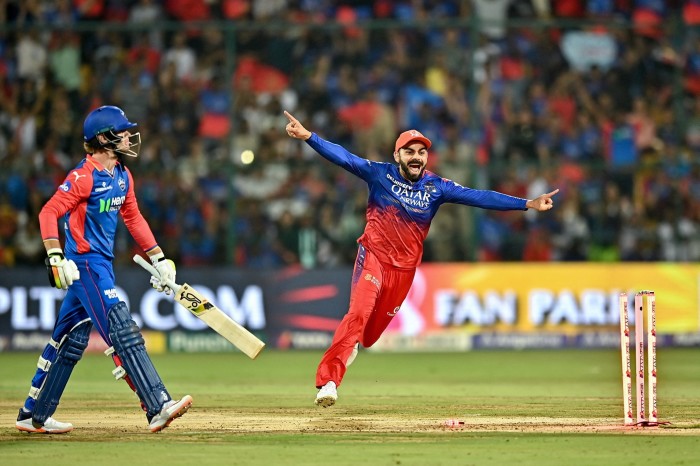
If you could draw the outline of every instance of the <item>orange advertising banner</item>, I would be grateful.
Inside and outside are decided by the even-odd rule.
[[[481,332],[538,333],[579,334],[583,332],[615,331],[619,321],[618,297],[620,293],[628,293],[632,307],[635,293],[644,290],[654,291],[656,296],[657,326],[659,332],[667,334],[697,332],[700,328],[700,264],[672,264],[668,263],[638,264],[547,263],[479,264],[425,264],[419,268],[409,295],[387,331],[394,334],[415,335],[450,330]]]

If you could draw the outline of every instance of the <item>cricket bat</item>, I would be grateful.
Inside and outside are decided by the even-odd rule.
[[[180,285],[170,281],[165,282],[174,292],[174,299],[193,314],[252,359],[255,359],[265,346],[263,342],[205,298],[191,286],[186,283]],[[149,272],[152,276],[161,279],[157,269],[139,255],[134,255],[133,260]]]

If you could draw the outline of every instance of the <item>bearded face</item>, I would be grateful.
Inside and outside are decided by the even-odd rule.
[[[424,144],[419,142],[416,142],[406,147],[401,148],[395,153],[395,160],[398,162],[401,175],[406,179],[412,182],[418,181],[423,175],[427,162],[428,152]]]

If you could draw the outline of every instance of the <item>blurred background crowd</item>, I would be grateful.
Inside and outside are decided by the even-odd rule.
[[[167,255],[186,265],[227,264],[253,268],[299,265],[310,268],[352,264],[365,220],[366,184],[285,135],[283,110],[289,110],[311,130],[361,156],[390,162],[397,133],[414,127],[433,140],[428,169],[467,186],[531,198],[559,187],[552,214],[484,211],[445,204],[433,222],[423,261],[699,261],[700,249],[700,0],[407,0],[403,1],[259,0],[0,0],[0,267],[42,263],[45,254],[38,229],[37,213],[73,166],[82,158],[82,121],[98,105],[119,105],[139,127],[143,143],[139,159],[126,160],[134,175],[140,207]],[[117,263],[129,263],[135,245],[123,227],[116,244]]]

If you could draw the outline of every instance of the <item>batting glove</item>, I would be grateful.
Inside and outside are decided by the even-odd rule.
[[[159,277],[151,277],[151,284],[153,288],[160,292],[165,292],[166,295],[170,295],[172,290],[166,283],[170,282],[174,283],[176,278],[176,269],[173,261],[165,258],[163,253],[159,253],[149,257],[153,265],[159,273]]]
[[[47,269],[50,286],[60,289],[66,290],[76,281],[80,279],[80,274],[76,264],[73,260],[66,260],[60,248],[52,248],[47,251],[48,256],[45,260],[45,264]]]

